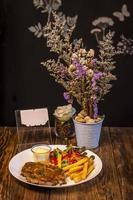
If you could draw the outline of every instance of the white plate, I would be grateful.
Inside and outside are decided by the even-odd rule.
[[[67,183],[62,185],[49,186],[47,185],[32,184],[32,183],[26,181],[25,177],[21,176],[21,170],[22,168],[26,162],[34,161],[33,154],[31,151],[31,149],[27,149],[17,154],[10,160],[9,165],[9,170],[12,175],[17,179],[27,184],[41,187],[54,188],[60,188],[72,186],[80,184],[88,181],[92,179],[97,176],[100,172],[102,168],[102,162],[101,160],[96,154],[89,150],[86,150],[87,154],[87,156],[94,155],[95,157],[94,164],[95,168],[86,179],[78,183],[76,183],[68,178],[67,179]],[[54,149],[57,147],[62,150],[63,150],[67,147],[64,145],[50,145],[51,148]]]

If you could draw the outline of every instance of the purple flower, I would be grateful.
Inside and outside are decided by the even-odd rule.
[[[98,89],[96,85],[96,81],[103,76],[103,73],[101,72],[97,72],[99,73],[95,73],[92,79],[92,89],[95,91]]]
[[[72,104],[73,102],[73,100],[70,94],[68,93],[70,92],[64,92],[63,94],[64,98],[68,103]]]
[[[95,93],[98,91],[97,80],[103,76],[103,73],[101,72],[97,72],[99,73],[95,73],[92,79],[92,89],[94,92]],[[94,96],[93,99],[93,103],[94,113],[94,117],[93,115],[94,119],[97,118],[98,112],[98,108],[96,98],[96,96]]]
[[[96,85],[98,79],[100,79],[103,75],[103,73],[102,72],[99,72],[95,73],[92,79],[92,88],[95,93],[98,89],[97,83]],[[98,108],[97,103],[96,96],[93,96],[93,104],[94,116],[93,114],[94,119],[96,119],[98,115]]]
[[[101,72],[97,72],[99,73],[95,73],[93,77],[94,80],[97,80],[102,77],[100,76],[103,76],[103,73]]]
[[[85,75],[86,74],[86,70],[83,69],[82,65],[77,65],[77,69],[75,73],[77,77],[78,78],[79,78]]]
[[[97,60],[97,59],[92,59],[91,63],[93,67],[94,65],[95,67]]]
[[[96,96],[95,94],[92,98],[93,102],[93,109],[94,111],[93,118],[96,119],[98,115],[98,108],[97,103]]]
[[[75,75],[77,79],[81,78],[82,76],[86,75],[86,71],[80,63],[78,59],[79,58],[76,58],[72,60],[72,64],[76,66]]]

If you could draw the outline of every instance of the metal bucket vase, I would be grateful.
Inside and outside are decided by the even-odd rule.
[[[74,123],[76,136],[77,141],[77,145],[81,147],[84,146],[89,149],[98,147],[99,146],[99,142],[101,130],[102,125],[104,118],[102,118],[101,121],[93,123],[81,123],[74,120],[73,119]]]

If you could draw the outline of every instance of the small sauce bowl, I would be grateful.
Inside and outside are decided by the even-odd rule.
[[[32,152],[34,156],[34,161],[37,162],[42,162],[49,161],[49,158],[51,147],[47,145],[43,144],[37,144],[39,145],[34,145],[31,149]]]

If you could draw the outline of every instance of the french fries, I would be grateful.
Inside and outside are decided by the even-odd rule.
[[[77,183],[87,178],[87,177],[94,169],[94,157],[90,156],[91,157],[84,156],[84,157],[75,163],[67,166],[62,169],[65,171],[66,175],[70,177],[70,179],[71,179],[76,183]]]
[[[80,166],[76,166],[69,169],[69,173],[71,174],[71,173],[79,171],[83,169],[83,165],[78,165]]]
[[[87,175],[88,167],[89,163],[87,162],[85,162],[83,168],[82,175],[82,179],[85,179]]]
[[[64,169],[62,170],[66,171],[73,167],[75,167],[83,164],[88,161],[88,157],[86,155],[85,157],[81,159],[75,163],[67,166],[62,168]]]

